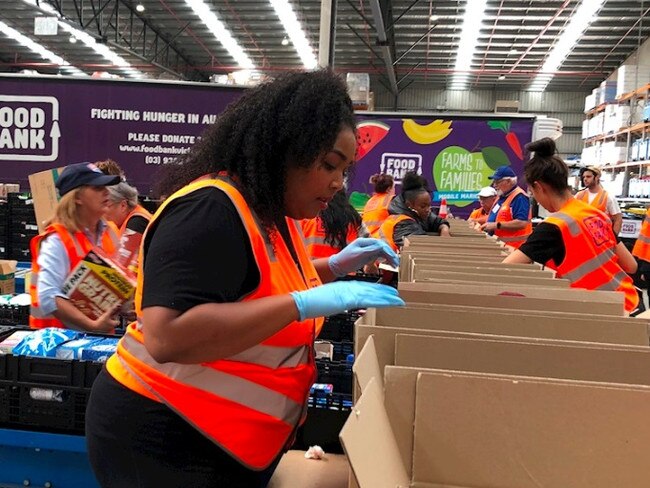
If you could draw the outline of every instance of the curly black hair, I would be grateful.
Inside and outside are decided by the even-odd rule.
[[[414,202],[420,193],[430,193],[427,179],[414,172],[406,172],[402,178],[402,194],[405,202]]]
[[[321,211],[319,215],[323,223],[325,234],[325,242],[336,248],[343,249],[347,244],[347,233],[351,224],[356,228],[361,226],[362,220],[359,214],[349,202],[346,195],[345,190],[339,190],[334,196],[325,210]]]
[[[206,174],[224,171],[236,180],[247,202],[268,229],[282,223],[285,214],[284,198],[287,169],[297,167],[308,168],[323,154],[332,148],[340,131],[346,128],[356,131],[356,124],[352,105],[345,82],[330,70],[324,69],[305,73],[287,73],[272,81],[248,90],[242,97],[228,106],[213,125],[205,131],[200,141],[174,164],[164,168],[162,178],[156,187],[158,194],[169,195],[191,181]]]

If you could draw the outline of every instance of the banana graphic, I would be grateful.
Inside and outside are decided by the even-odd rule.
[[[421,125],[412,119],[403,119],[403,129],[406,135],[415,143],[424,145],[427,144],[432,144],[440,141],[447,137],[452,131],[451,125],[452,121],[435,120],[429,124],[425,125]]]

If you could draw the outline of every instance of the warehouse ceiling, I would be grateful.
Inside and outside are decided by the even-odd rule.
[[[231,72],[243,66],[223,46],[185,0],[0,0],[0,21],[41,45],[73,66],[89,74],[104,71],[124,76],[175,79],[206,81],[212,76]],[[468,0],[337,0],[336,4],[333,66],[341,72],[367,72],[393,92],[400,91],[413,81],[426,82],[430,88],[450,88]],[[486,5],[482,23],[477,26],[478,36],[470,66],[461,73],[467,75],[467,89],[527,89],[544,64],[547,57],[582,2],[578,0],[482,0]],[[558,68],[549,74],[548,90],[589,90],[599,83],[628,57],[650,34],[650,1],[606,0],[598,14]],[[292,69],[304,69],[304,65],[269,0],[203,0],[222,22],[256,69],[270,75]],[[43,58],[18,42],[13,34],[0,34],[0,71],[37,70],[44,73],[71,73],[70,69],[59,69],[61,62]],[[80,40],[72,44],[70,29],[59,26],[57,35],[34,35],[35,17],[60,15],[65,24],[84,31],[122,58],[111,62]],[[321,19],[321,0],[289,0],[310,44],[317,57]],[[470,9],[482,1],[469,0]]]

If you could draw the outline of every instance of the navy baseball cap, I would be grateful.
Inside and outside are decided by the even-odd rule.
[[[81,186],[109,186],[118,184],[121,180],[120,176],[112,175],[105,175],[94,163],[77,163],[66,166],[59,176],[56,186],[61,196]]]
[[[488,177],[489,179],[498,180],[504,178],[512,177],[516,177],[517,176],[510,166],[500,166],[495,172],[494,174]]]

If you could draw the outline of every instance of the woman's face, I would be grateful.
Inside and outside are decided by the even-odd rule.
[[[109,199],[109,201],[106,212],[105,217],[106,219],[115,223],[119,227],[120,227],[130,212],[126,200],[122,200],[118,202],[115,202]]]
[[[431,195],[427,192],[420,192],[410,204],[410,208],[417,213],[422,220],[426,220],[429,216],[431,212]]]
[[[321,210],[325,209],[335,193],[343,188],[345,174],[353,163],[356,151],[356,138],[353,130],[346,128],[340,132],[332,149],[319,157],[310,168],[291,168],[287,171],[286,186],[284,198],[285,212],[288,217],[295,219],[308,219],[315,218]]]
[[[84,213],[90,217],[99,219],[102,218],[108,209],[109,201],[109,193],[106,187],[102,186],[82,186],[76,196],[76,203]]]

